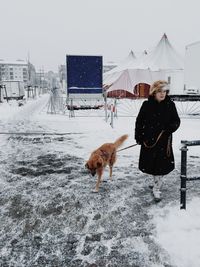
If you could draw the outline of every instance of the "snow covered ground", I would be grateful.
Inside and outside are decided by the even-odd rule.
[[[174,150],[176,162],[176,169],[163,179],[163,201],[155,205],[149,186],[151,178],[137,170],[139,151],[139,146],[120,152],[113,173],[113,182],[108,181],[108,169],[104,174],[104,181],[97,195],[91,192],[95,185],[95,179],[89,176],[84,167],[85,162],[93,150],[103,143],[111,142],[123,134],[129,133],[129,138],[125,145],[130,145],[134,143],[134,117],[120,117],[114,120],[114,128],[104,121],[104,117],[79,117],[71,118],[67,116],[46,114],[48,95],[35,100],[28,101],[24,106],[18,107],[14,102],[9,106],[5,103],[0,105],[0,132],[36,132],[67,133],[63,136],[55,135],[0,135],[0,158],[1,162],[0,179],[0,203],[1,207],[0,216],[0,266],[65,266],[70,267],[91,266],[127,267],[131,266],[150,267],[168,267],[172,266],[185,267],[200,267],[200,253],[198,249],[200,240],[200,224],[199,201],[200,185],[198,181],[189,183],[187,197],[187,211],[179,210],[180,165],[180,140],[195,140],[200,139],[200,119],[192,117],[183,118],[180,129],[174,134]],[[191,147],[188,153],[188,173],[200,175],[200,147]]]

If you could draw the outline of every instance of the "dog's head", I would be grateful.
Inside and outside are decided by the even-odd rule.
[[[101,157],[97,155],[94,156],[94,157],[87,161],[85,165],[86,169],[88,169],[92,175],[92,176],[96,176],[95,175],[98,169],[102,168],[103,166],[103,161]]]

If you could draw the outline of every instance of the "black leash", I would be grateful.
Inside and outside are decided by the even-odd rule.
[[[136,144],[138,143],[132,145],[119,150],[117,150],[117,152],[128,149],[129,148],[133,147],[139,144]]]

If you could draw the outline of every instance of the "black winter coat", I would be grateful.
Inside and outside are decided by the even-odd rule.
[[[174,157],[172,147],[172,133],[178,129],[180,125],[180,119],[177,112],[175,105],[168,95],[167,95],[165,99],[160,102],[156,101],[154,97],[150,96],[147,101],[144,101],[138,115],[136,119],[135,136],[136,142],[141,145],[140,155],[139,162],[139,169],[143,172],[148,174],[157,175],[166,175],[174,169]],[[164,129],[164,131],[157,143],[156,142],[159,135]],[[153,146],[156,143],[156,145],[152,148],[148,148],[147,146]]]

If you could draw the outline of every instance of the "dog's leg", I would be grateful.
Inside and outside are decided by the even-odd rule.
[[[113,166],[116,160],[116,152],[114,151],[111,156],[109,163],[110,171],[110,180],[112,180],[112,174]]]
[[[98,192],[99,191],[99,187],[101,182],[101,177],[98,177],[95,188],[95,192]]]
[[[98,176],[95,188],[96,189],[92,192],[98,193],[100,184],[102,182],[102,178],[103,170],[99,170],[98,172]]]
[[[109,175],[110,179],[111,181],[112,179],[112,170],[113,166],[111,165],[109,165],[110,171],[110,177]]]

